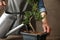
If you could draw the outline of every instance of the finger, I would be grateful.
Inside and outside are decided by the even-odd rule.
[[[6,5],[5,1],[3,1],[3,5]]]
[[[46,27],[43,25],[44,32],[47,32]]]
[[[0,6],[2,6],[2,2],[0,2]]]
[[[50,29],[47,25],[47,33],[50,33]]]

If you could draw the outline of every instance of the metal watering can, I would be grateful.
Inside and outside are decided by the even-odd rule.
[[[13,14],[6,13],[6,11],[7,7],[4,8],[5,11],[4,12],[0,18],[0,38],[5,36],[9,36],[8,35],[22,27],[24,24],[18,25],[20,24],[19,21],[21,20],[20,15],[21,14],[15,14],[17,13]],[[8,5],[10,1],[11,6],[9,7],[12,7],[12,11],[15,12],[15,11],[20,12],[16,2],[15,0],[13,1],[14,0],[9,0],[8,3]],[[27,7],[28,3],[27,1],[22,11],[25,11]],[[13,26],[12,30],[9,29]],[[3,0],[0,0],[1,1]],[[15,7],[14,8],[14,6],[15,6]],[[17,10],[14,10],[15,9]],[[8,11],[8,10],[7,9],[7,11]],[[11,13],[11,10],[10,11]],[[16,33],[17,33],[17,32],[16,31]]]

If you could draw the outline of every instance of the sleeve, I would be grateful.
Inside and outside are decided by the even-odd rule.
[[[45,8],[43,0],[39,0],[38,7],[38,8],[40,11],[41,12],[47,11],[46,10],[46,8]]]

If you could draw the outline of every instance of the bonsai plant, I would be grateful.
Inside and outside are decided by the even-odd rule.
[[[26,24],[30,24],[28,25],[32,28],[33,32],[35,31],[31,23],[31,19],[32,19],[34,15],[35,19],[35,20],[39,21],[40,20],[41,22],[42,18],[40,12],[38,9],[38,0],[27,0],[29,5],[31,6],[31,10],[28,10],[23,13],[25,13],[24,16],[23,23]]]
[[[32,28],[33,32],[27,31],[29,32],[25,31],[27,32],[21,32],[22,35],[23,33],[23,40],[46,40],[46,35],[47,37],[46,33],[36,32],[31,23],[31,19],[32,19],[34,15],[35,19],[35,20],[39,21],[40,20],[41,21],[43,19],[39,10],[38,9],[38,0],[27,0],[29,3],[30,6],[31,4],[32,10],[23,12],[26,13],[24,15],[23,24],[27,25],[27,24]]]

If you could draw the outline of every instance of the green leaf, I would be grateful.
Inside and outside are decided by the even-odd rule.
[[[40,0],[28,0],[30,1],[26,0],[30,3],[28,4],[32,6],[32,10],[23,12],[25,13],[24,16],[23,23],[28,24],[29,22],[30,17],[32,16],[36,17],[34,18],[39,21],[40,20],[42,20],[41,14],[39,10],[38,9],[38,1]]]

